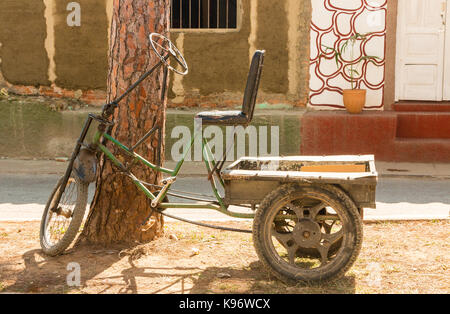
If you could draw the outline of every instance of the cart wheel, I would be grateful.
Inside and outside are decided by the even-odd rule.
[[[264,266],[274,275],[281,280],[288,283],[327,281],[336,279],[344,275],[354,263],[360,251],[363,236],[362,223],[357,207],[347,194],[337,187],[329,185],[322,185],[304,186],[296,184],[286,184],[273,191],[264,199],[256,213],[253,228],[253,236],[255,249]]]

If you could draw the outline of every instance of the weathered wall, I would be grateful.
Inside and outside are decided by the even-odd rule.
[[[218,32],[210,31],[172,32],[171,36],[176,45],[181,46],[185,57],[190,68],[189,75],[183,78],[182,84],[185,93],[191,93],[197,91],[202,95],[206,95],[226,91],[240,91],[243,87],[248,66],[249,44],[248,40],[250,33],[250,18],[249,14],[250,8],[250,1],[243,1],[241,10],[243,10],[241,25],[239,31]],[[180,41],[180,37],[185,39]]]
[[[108,64],[108,21],[106,13],[106,4],[105,0],[77,0],[81,7],[81,27],[69,27],[66,21],[68,12],[66,9],[67,5],[72,0],[59,0],[54,2],[54,12],[55,22],[54,26],[55,46],[56,85],[70,89],[106,89],[106,83]]]
[[[288,71],[289,88],[288,93],[301,104],[306,104],[308,99],[310,73],[309,72],[310,41],[309,32],[309,28],[311,21],[311,16],[312,8],[311,1],[288,0],[286,4],[287,17],[289,22],[288,35],[289,66]]]
[[[289,103],[299,105],[305,105],[307,100],[309,71],[309,28],[311,13],[311,6],[310,1],[287,0],[279,0],[276,5],[271,0],[241,0],[241,22],[238,30],[225,32],[207,31],[172,32],[172,38],[183,52],[190,67],[190,74],[182,79],[175,77],[172,86],[172,94],[175,103],[181,103],[204,106],[213,105],[218,102],[230,105],[237,105],[241,100],[252,55],[257,48],[266,50],[265,64],[260,89],[260,101],[274,103]],[[220,94],[226,92],[226,97],[222,100]],[[206,97],[213,94],[217,97]]]
[[[2,45],[0,49],[0,57],[2,61],[0,67],[4,79],[13,84],[36,85],[48,85],[49,83],[47,72],[49,61],[44,44],[46,36],[46,22],[44,16],[45,7],[42,0],[29,0],[25,1],[9,0],[2,0],[0,10],[0,42]]]
[[[256,49],[266,49],[265,66],[260,91],[260,102],[306,105],[308,95],[309,27],[311,15],[311,1],[287,0],[265,0],[240,0],[239,29],[226,31],[206,30],[181,32],[172,30],[172,39],[184,54],[190,67],[190,73],[187,77],[172,76],[170,94],[175,105],[201,106],[234,106],[241,103],[251,56]],[[0,42],[4,43],[0,51],[2,60],[1,71],[8,82],[17,85],[42,86],[37,89],[15,89],[27,93],[46,93],[52,96],[71,96],[74,90],[82,89],[85,95],[88,90],[106,90],[108,33],[111,5],[111,0],[77,0],[81,7],[81,27],[71,27],[67,25],[67,5],[72,0],[32,0],[26,1],[3,0],[0,12]]]
[[[273,1],[258,1],[257,8],[257,32],[256,47],[262,47],[267,50],[267,55],[265,62],[264,74],[261,81],[261,86],[262,90],[273,93],[288,93],[288,70],[289,54],[287,53],[288,43],[288,36],[289,22],[287,18],[286,5],[286,1],[279,1],[279,5],[274,5]]]

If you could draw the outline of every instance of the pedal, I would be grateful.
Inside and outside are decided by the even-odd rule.
[[[163,179],[162,182],[163,185],[172,184],[175,182],[176,182],[176,177],[168,177],[170,178]]]

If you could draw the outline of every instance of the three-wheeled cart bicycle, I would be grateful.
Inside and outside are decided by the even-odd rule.
[[[171,189],[184,162],[184,158],[176,164],[175,169],[168,169],[150,162],[135,152],[136,148],[158,131],[154,128],[132,147],[126,147],[110,135],[114,122],[110,119],[119,102],[160,66],[164,66],[164,87],[169,70],[182,75],[187,75],[188,67],[182,55],[169,39],[155,33],[150,35],[151,46],[161,61],[147,72],[120,97],[104,106],[101,115],[89,114],[76,145],[64,176],[59,180],[46,205],[41,223],[40,240],[43,251],[52,256],[60,254],[71,244],[79,230],[86,210],[89,184],[95,181],[97,164],[96,153],[103,153],[120,171],[129,176],[134,183],[149,199],[149,216],[155,212],[190,223],[227,230],[252,233],[255,249],[262,263],[273,275],[286,282],[307,282],[331,280],[345,274],[357,258],[361,247],[363,234],[362,219],[363,208],[375,208],[375,194],[377,178],[373,156],[287,157],[242,158],[224,169],[225,156],[219,161],[215,160],[207,140],[203,137],[202,132],[196,132],[191,141],[192,148],[196,136],[201,136],[204,160],[214,195],[208,198]],[[252,121],[263,64],[264,51],[256,51],[252,60],[241,111],[215,111],[198,113],[195,118],[203,125],[247,126]],[[192,209],[199,208],[215,210],[232,217],[253,219],[253,230],[242,230],[226,227],[218,227],[184,219],[165,213],[166,208]],[[149,184],[135,177],[130,171],[106,146],[106,140],[116,145],[135,162],[139,162],[166,175],[160,185]],[[91,145],[84,142],[93,120],[100,123]],[[193,200],[189,203],[173,203],[168,201],[168,196]],[[231,204],[249,208],[248,213],[230,211]],[[168,64],[169,57],[173,57],[178,65],[178,70]],[[226,192],[222,196],[219,187]],[[161,97],[166,97],[163,89]]]

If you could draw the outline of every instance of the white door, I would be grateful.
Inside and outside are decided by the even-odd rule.
[[[447,19],[442,22],[447,25],[445,25],[445,39],[444,60],[444,72],[443,95],[443,100],[450,100],[450,9],[448,1],[447,0],[446,7],[446,18]]]
[[[398,14],[397,46],[396,95],[397,100],[420,100],[439,101],[443,100],[444,96],[449,97],[450,95],[444,95],[444,84],[450,84],[450,78],[447,82],[444,77],[444,64],[447,9],[446,0],[399,0]]]

